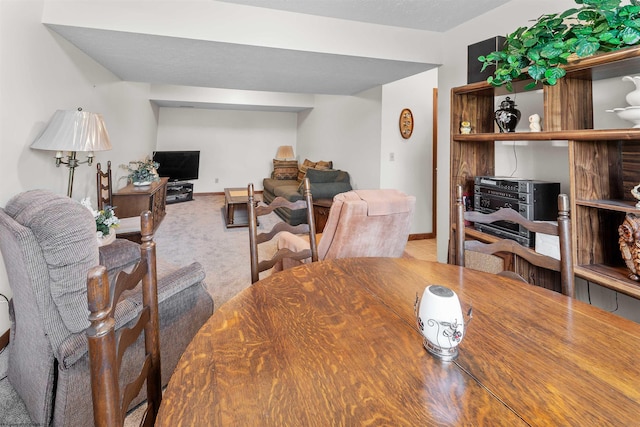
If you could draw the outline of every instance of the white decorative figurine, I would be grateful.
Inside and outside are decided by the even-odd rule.
[[[532,132],[540,132],[541,130],[541,125],[540,123],[541,119],[539,115],[537,114],[532,114],[529,118],[530,125],[529,125],[531,133]]]

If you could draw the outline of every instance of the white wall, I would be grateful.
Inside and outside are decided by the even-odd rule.
[[[195,109],[187,108],[160,108],[157,141],[157,150],[201,150],[200,158],[199,179],[192,181],[195,193],[212,192],[222,192],[225,187],[245,187],[252,181],[256,190],[262,190],[262,179],[268,177],[273,169],[272,161],[280,145],[290,145],[296,148],[296,137],[297,113],[291,113]]]
[[[0,5],[0,91],[2,98],[0,105],[0,144],[2,152],[0,158],[0,206],[5,206],[10,198],[21,191],[38,188],[46,189],[66,195],[68,168],[55,168],[52,152],[30,150],[30,145],[57,109],[74,109],[80,106],[85,110],[103,113],[114,150],[97,154],[96,161],[105,162],[110,159],[116,165],[142,156],[154,148],[156,135],[156,112],[148,100],[148,85],[123,82],[41,24],[43,0],[1,0]],[[95,202],[95,166],[80,165],[76,171],[73,198],[77,200],[90,195]],[[5,271],[4,262],[0,262],[0,293],[10,297],[11,293]],[[0,335],[9,327],[6,306],[0,302]]]
[[[438,70],[436,69],[397,81],[383,86],[382,107],[382,120],[380,170],[380,188],[396,188],[416,197],[416,206],[411,234],[433,233],[437,230],[432,230],[433,207],[433,90],[437,85]],[[409,139],[402,138],[399,131],[399,113],[405,108],[411,109],[414,120],[414,131]],[[390,160],[392,153],[394,160]]]
[[[352,186],[356,189],[379,188],[380,182],[380,165],[381,113],[381,103],[382,89],[378,87],[353,96],[316,95],[313,110],[301,112],[298,117],[298,138],[296,154],[300,162],[307,158],[312,161],[325,160],[334,162],[334,168],[349,171]]]

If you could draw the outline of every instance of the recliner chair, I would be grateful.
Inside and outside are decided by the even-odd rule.
[[[13,295],[10,306],[9,381],[24,402],[34,423],[45,426],[93,426],[93,419],[87,339],[85,329],[89,326],[86,283],[88,270],[99,263],[106,266],[111,279],[118,271],[131,267],[139,260],[140,250],[136,243],[121,239],[99,249],[96,237],[95,221],[88,209],[68,197],[41,190],[33,190],[16,195],[0,212],[0,246]],[[167,383],[182,353],[195,334],[213,311],[213,300],[202,284],[206,273],[198,262],[178,269],[158,261],[158,289],[163,385]],[[116,307],[116,329],[131,324],[141,309],[141,291],[137,288]],[[140,358],[144,356],[144,342],[134,344],[135,351],[125,357]],[[142,394],[132,404],[137,404],[145,398]],[[122,374],[125,378],[129,373],[126,368]]]
[[[371,190],[354,190],[338,194],[334,198],[324,230],[319,236],[318,247],[318,260],[355,257],[402,257],[407,243],[414,212],[416,197],[394,189],[373,189]],[[309,242],[297,235],[284,232],[279,235],[278,249],[287,248],[297,251],[309,246]],[[301,264],[297,261],[284,259],[282,263],[275,265],[274,272]]]

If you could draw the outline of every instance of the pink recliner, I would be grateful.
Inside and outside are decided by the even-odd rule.
[[[402,257],[407,242],[415,205],[415,197],[393,189],[378,189],[374,190],[355,190],[339,194],[334,197],[327,222],[318,244],[318,260],[354,257]],[[289,233],[281,233],[278,240],[278,249],[283,248],[298,250],[309,246],[308,241],[299,236]],[[300,263],[287,261],[283,264],[276,266],[275,271],[292,267]]]

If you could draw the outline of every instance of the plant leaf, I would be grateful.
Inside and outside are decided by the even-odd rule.
[[[562,49],[557,48],[552,45],[554,44],[548,44],[541,49],[540,54],[542,57],[547,58],[554,58],[558,56],[563,52]]]
[[[605,22],[603,22],[594,27],[593,33],[601,33],[609,30],[609,25]]]
[[[560,18],[564,19],[565,18],[572,15],[577,13],[579,10],[580,9],[572,8],[567,10],[560,15]]]
[[[507,63],[512,64],[517,64],[521,61],[519,61],[519,57],[514,55],[509,55],[507,58]]]
[[[638,19],[630,19],[628,20],[627,20],[623,23],[628,27],[634,28],[636,29],[640,28],[640,20]]]
[[[545,67],[538,65],[531,65],[528,69],[528,73],[530,77],[537,81],[543,79],[544,76],[546,71],[547,71],[546,67]]]
[[[587,0],[586,2],[604,10],[612,10],[617,8],[620,4],[620,0]]]
[[[581,21],[592,21],[597,19],[600,15],[594,11],[590,10],[583,10],[578,13],[577,18]]]
[[[611,31],[607,31],[599,35],[599,40],[605,42],[613,38],[615,38],[616,35]]]
[[[546,70],[544,74],[544,77],[548,79],[558,79],[563,77],[566,75],[566,71],[562,68],[558,67],[554,67]]]
[[[528,52],[527,57],[529,59],[533,62],[538,62],[536,61],[540,60],[540,53],[538,49],[533,49]]]
[[[619,36],[624,44],[631,45],[637,44],[640,39],[640,32],[634,28],[627,27],[620,32]]]
[[[600,46],[599,42],[595,41],[596,42],[585,39],[578,41],[578,42],[575,48],[576,54],[580,57],[584,57],[589,56],[593,54],[597,51]]]

